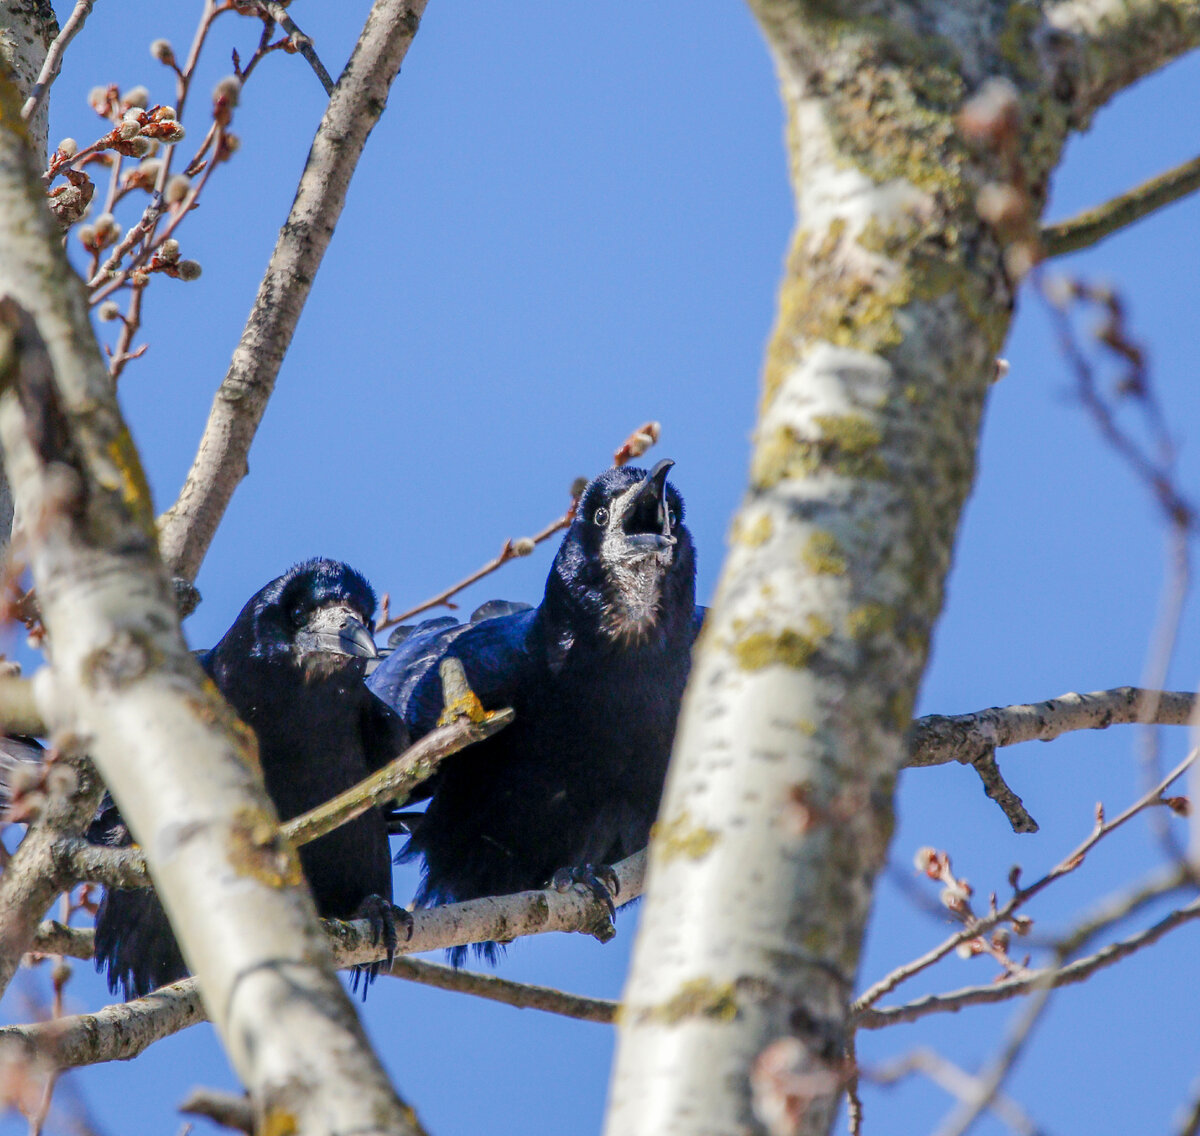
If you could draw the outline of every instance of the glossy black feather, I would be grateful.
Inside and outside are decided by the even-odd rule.
[[[703,613],[694,603],[695,555],[678,494],[668,484],[664,497],[675,521],[673,559],[662,578],[656,617],[640,636],[610,635],[614,582],[600,555],[597,510],[648,476],[643,469],[612,469],[590,485],[556,556],[540,606],[449,627],[443,618],[413,628],[368,680],[368,685],[401,714],[414,739],[434,728],[442,706],[438,665],[446,656],[461,659],[471,687],[489,710],[511,705],[517,716],[505,730],[445,761],[432,786],[433,798],[398,859],[423,858],[425,875],[416,902],[424,906],[545,886],[559,868],[613,863],[645,846],[658,808],[694,639]],[[497,945],[485,943],[479,952],[494,959]],[[456,964],[465,956],[462,948],[451,953]]]
[[[337,561],[314,560],[298,565],[262,589],[246,605],[218,645],[200,656],[201,664],[236,712],[256,733],[266,787],[282,820],[293,818],[353,785],[402,751],[408,738],[400,719],[363,685],[364,658],[300,646],[303,630],[312,613],[329,605],[347,609],[368,627],[375,608],[375,595],[361,575]],[[187,969],[159,900],[150,889],[109,889],[102,900],[96,923],[96,967],[105,969],[111,991],[121,987],[128,999],[187,975]],[[358,819],[300,848],[300,859],[319,912],[323,917],[352,918],[370,896],[391,900],[391,866],[385,819],[375,808]],[[93,841],[125,845],[131,840],[112,802],[107,802],[88,834]]]

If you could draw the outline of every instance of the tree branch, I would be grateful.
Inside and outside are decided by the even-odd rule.
[[[307,843],[354,819],[372,807],[389,801],[406,799],[414,787],[431,777],[442,760],[474,743],[494,734],[513,720],[513,711],[507,709],[489,713],[480,721],[462,717],[429,733],[382,769],[327,802],[281,825],[281,833],[298,845]]]
[[[1028,886],[1017,887],[1018,872],[1015,868],[1010,880],[1014,890],[1008,901],[982,918],[972,915],[967,907],[964,927],[925,954],[897,968],[872,985],[851,1004],[851,1012],[858,1014],[905,981],[938,962],[960,946],[1011,920],[1022,906],[1059,878],[1076,870],[1097,843],[1145,809],[1161,804],[1163,791],[1194,763],[1200,751],[1194,750],[1157,785],[1111,820],[1104,820],[1102,807],[1098,806],[1096,822],[1089,836],[1047,873]],[[1165,891],[1176,885],[1169,879],[1159,883]]]
[[[62,1067],[127,1059],[141,1053],[150,1043],[205,1019],[194,979],[185,979],[137,1000],[108,1007],[96,1014],[76,1015],[53,1022],[0,1028],[0,1047],[11,1041],[34,1053],[45,1054]],[[526,935],[556,931],[589,933],[603,939],[612,933],[607,911],[585,888],[577,886],[563,892],[552,889],[470,901],[413,912],[413,935],[397,945],[398,956],[489,940],[507,940]],[[605,1020],[608,1003],[476,975],[462,978],[467,985],[478,979],[482,985],[469,991],[516,1005],[528,1005],[591,1020]],[[338,966],[345,967],[381,960],[384,953],[367,921],[346,922],[327,920],[325,926],[331,937]],[[39,930],[38,945],[75,957],[90,957],[91,932],[48,923]],[[644,850],[613,866],[621,886],[615,902],[620,905],[634,901],[643,891],[646,858]],[[417,969],[398,959],[400,966],[391,972],[417,981]],[[432,984],[444,985],[433,976],[446,969],[424,964],[419,968]]]
[[[343,207],[349,182],[370,132],[385,107],[388,92],[415,34],[427,0],[375,0],[366,24],[318,128],[289,216],[281,232],[229,369],[217,393],[196,456],[177,501],[160,520],[160,550],[173,575],[193,581],[235,487],[248,470],[247,455],[312,284]]]
[[[93,7],[94,0],[77,0],[71,14],[50,46],[34,87],[22,107],[22,118],[28,122],[34,117],[47,98],[50,88],[59,75],[65,50],[76,35],[82,28]]]
[[[35,701],[31,680],[14,677],[0,678],[0,730],[7,734],[20,734],[35,737],[43,737],[49,734]]]
[[[0,398],[0,436],[53,657],[37,698],[50,726],[87,750],[141,844],[189,965],[202,977],[205,997],[235,1070],[251,1092],[263,1127],[278,1126],[286,1113],[300,1130],[323,1131],[326,1117],[345,1129],[416,1131],[415,1121],[395,1095],[337,979],[293,850],[278,838],[274,811],[258,776],[251,738],[204,676],[181,635],[170,580],[157,556],[157,537],[147,484],[90,327],[84,291],[67,263],[20,121],[15,88],[0,75],[0,220],[5,282],[32,311],[53,363],[51,376],[23,366]]]
[[[1089,247],[1158,210],[1194,192],[1200,185],[1200,156],[1174,168],[1097,207],[1083,212],[1066,220],[1042,226],[1042,244],[1046,258],[1059,256]]]
[[[584,1021],[612,1024],[620,1007],[618,1002],[567,993],[553,988],[516,982],[494,975],[461,970],[448,966],[397,955],[386,973],[391,976],[445,990],[469,994],[519,1008],[532,1008]]]
[[[929,995],[898,1006],[864,1008],[856,1012],[856,1026],[865,1029],[876,1029],[903,1022],[911,1022],[934,1013],[955,1012],[968,1006],[995,1003],[1049,987],[1056,988],[1084,981],[1097,971],[1106,968],[1155,943],[1170,931],[1200,917],[1200,898],[1171,913],[1150,927],[1060,968],[1050,967],[1036,970],[1025,976],[962,989],[944,994]]]
[[[1086,127],[1093,113],[1119,92],[1200,44],[1200,5],[1193,0],[1060,0],[1046,12],[1047,31],[1041,54],[1047,70],[1047,84],[1051,90],[1071,92],[1073,126],[1078,129]]]
[[[335,87],[334,82],[318,56],[312,41],[295,23],[284,4],[278,0],[263,0],[262,6],[283,29],[287,33],[295,47],[307,61],[321,83],[327,96],[332,97]]]
[[[914,721],[908,732],[906,767],[925,767],[954,761],[971,765],[997,748],[1034,740],[1050,741],[1066,732],[1085,729],[1104,729],[1113,724],[1142,722],[1166,725],[1186,725],[1195,707],[1195,696],[1189,692],[1158,692],[1128,686],[1084,694],[1070,693],[1038,703],[995,708],[962,715],[929,715]]]

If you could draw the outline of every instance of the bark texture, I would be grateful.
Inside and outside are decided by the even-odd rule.
[[[747,494],[733,522],[727,561],[696,655],[650,861],[648,897],[623,1005],[607,1129],[608,1136],[827,1132],[848,1077],[849,1009],[874,882],[891,836],[895,781],[965,498],[973,480],[980,415],[1014,302],[1001,239],[976,212],[978,191],[989,182],[1018,185],[1035,221],[1067,133],[1124,84],[1193,44],[1196,4],[1006,4],[969,0],[918,3],[751,0],[777,68],[786,114],[790,171],[799,214],[766,363]],[[1019,145],[1005,152],[967,144],[956,123],[965,102],[994,76],[1014,84]]]
[[[376,0],[367,21],[318,128],[289,216],[284,224],[226,376],[216,394],[198,451],[178,498],[160,521],[160,547],[171,574],[193,581],[235,489],[248,471],[248,454],[312,284],[343,207],[350,180],[371,131],[386,107],[388,92],[418,28],[427,0]]]
[[[416,1133],[420,1127],[392,1090],[331,967],[332,959],[290,843],[283,839],[259,774],[254,741],[202,674],[181,636],[171,584],[160,561],[149,491],[91,329],[82,284],[69,268],[43,195],[14,84],[0,76],[0,257],[19,305],[6,302],[4,314],[17,361],[0,401],[0,436],[50,644],[51,664],[35,684],[39,707],[54,733],[91,754],[146,855],[150,870],[234,1067],[251,1093],[263,1131]]]

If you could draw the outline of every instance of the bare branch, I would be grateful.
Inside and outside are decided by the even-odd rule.
[[[31,680],[14,677],[0,678],[0,727],[6,734],[21,734],[36,737],[45,737],[48,732],[34,698]]]
[[[281,825],[281,833],[299,845],[309,842],[354,819],[374,806],[392,800],[406,798],[413,788],[430,777],[443,759],[497,732],[514,719],[512,710],[502,710],[488,714],[479,722],[464,717],[432,731],[379,771],[325,803]]]
[[[343,206],[349,182],[371,129],[384,109],[389,88],[415,35],[426,0],[377,0],[319,126],[290,214],[282,229],[230,368],[218,391],[195,459],[177,501],[160,520],[160,549],[173,575],[193,580],[237,484],[247,472],[247,455],[301,312]]]
[[[878,1067],[861,1070],[861,1076],[876,1086],[890,1086],[915,1073],[922,1073],[952,1096],[965,1101],[973,1098],[979,1091],[979,1078],[927,1047],[919,1047],[899,1059]],[[1044,1132],[1019,1104],[1001,1093],[996,1093],[989,1106],[997,1117],[1020,1136],[1045,1136]]]
[[[415,1122],[395,1095],[335,975],[294,850],[277,839],[277,821],[260,779],[250,739],[198,667],[180,632],[172,585],[160,562],[148,486],[91,331],[83,292],[64,254],[17,111],[15,89],[0,75],[0,145],[4,283],[32,310],[52,360],[51,374],[21,366],[0,398],[0,428],[5,464],[16,497],[45,628],[55,650],[37,698],[49,725],[88,751],[144,849],[186,958],[199,974],[230,1059],[264,1119],[285,1108],[303,1129],[314,1114],[334,1117],[345,1128],[382,1126],[411,1133]],[[98,795],[80,776],[80,802],[62,826],[87,823]]]
[[[1200,43],[1200,6],[1188,0],[1146,0],[1140,3],[1125,3],[1118,0],[1060,0],[1046,11],[1047,31],[1056,38],[1045,37],[1054,47],[1045,53],[1048,86],[1056,90],[1070,91],[1074,126],[1085,128],[1092,114],[1113,96]]]
[[[97,1013],[60,1019],[53,1031],[47,1023],[0,1028],[0,1048],[10,1040],[51,1058],[62,1067],[127,1059],[141,1053],[150,1043],[206,1018],[194,979],[185,979],[137,1000],[109,1007]],[[508,940],[519,936],[557,931],[587,933],[603,938],[612,933],[606,908],[585,888],[575,887],[563,892],[552,889],[470,901],[413,913],[413,936],[396,947],[400,956],[487,940]],[[605,1021],[606,1003],[506,982],[473,975],[487,986],[469,991],[515,1004],[562,1012],[568,1005],[581,1012],[567,1015]],[[338,966],[344,967],[381,960],[384,949],[374,941],[370,923],[327,920],[324,924],[332,939]],[[90,957],[91,932],[45,923],[39,933],[39,944],[75,957]],[[621,887],[615,901],[620,906],[642,895],[646,858],[644,850],[613,866]],[[401,976],[415,979],[416,972],[400,965]],[[420,969],[427,976],[440,969],[426,964]]]
[[[276,0],[263,0],[262,6],[289,36],[294,46],[308,62],[322,84],[327,96],[333,96],[335,84],[316,53],[312,40],[295,23],[284,4]]]
[[[1040,703],[994,708],[960,716],[930,715],[914,721],[909,730],[907,767],[923,767],[955,761],[970,765],[996,748],[1034,740],[1049,741],[1073,730],[1104,729],[1113,724],[1141,722],[1178,725],[1187,724],[1197,702],[1193,693],[1150,691],[1128,686],[1084,694],[1070,693]]]
[[[518,1008],[531,1008],[580,1020],[610,1024],[614,1021],[619,1007],[617,1002],[567,993],[549,987],[515,982],[489,974],[460,970],[448,966],[397,955],[386,973],[391,976],[441,989],[474,995]]]
[[[988,751],[972,763],[980,777],[987,796],[996,802],[1008,819],[1014,831],[1018,833],[1033,833],[1038,831],[1039,826],[1025,808],[1021,799],[1006,783],[995,759],[993,751]]]
[[[898,1006],[864,1008],[856,1013],[857,1028],[876,1029],[903,1022],[911,1022],[934,1013],[955,1012],[971,1005],[992,1004],[1043,988],[1048,984],[1055,988],[1082,982],[1098,971],[1110,966],[1155,943],[1171,930],[1200,917],[1200,898],[1173,912],[1146,929],[1105,947],[1091,955],[1058,968],[1050,967],[1034,971],[1026,976],[958,990],[944,994],[929,995]]]
[[[963,1136],[980,1116],[991,1108],[1001,1087],[1008,1078],[1048,1008],[1052,987],[1047,981],[1038,989],[1036,998],[1023,1009],[1000,1050],[989,1066],[979,1077],[972,1093],[936,1132],[934,1136]]]
[[[1038,880],[1026,887],[1014,887],[1013,895],[1004,905],[985,916],[968,918],[962,929],[922,956],[897,968],[874,984],[852,1003],[852,1013],[859,1014],[903,982],[931,966],[962,945],[1009,921],[1022,906],[1056,880],[1078,868],[1095,844],[1145,809],[1161,804],[1163,791],[1192,765],[1200,751],[1194,749],[1165,779],[1111,821],[1104,821],[1099,807],[1097,822],[1091,834],[1067,856]]]
[[[1200,185],[1200,156],[1174,168],[1097,207],[1083,212],[1069,219],[1044,226],[1041,231],[1044,253],[1047,259],[1087,248],[1156,211],[1194,192]]]
[[[74,37],[82,28],[93,7],[94,0],[77,0],[71,14],[50,46],[36,83],[21,109],[21,115],[26,122],[30,121],[47,98],[50,88],[60,73],[64,52]]]
[[[154,1042],[208,1018],[194,979],[186,979],[157,990],[145,997],[107,1007],[93,1014],[67,1016],[55,1021],[0,1028],[0,1052],[12,1045],[19,1045],[31,1056],[42,1056],[62,1069],[136,1057]]]
[[[253,1111],[248,1097],[203,1087],[192,1090],[179,1107],[179,1111],[188,1114],[203,1116],[224,1127],[251,1134],[255,1132]]]

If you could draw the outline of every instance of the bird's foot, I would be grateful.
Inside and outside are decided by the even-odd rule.
[[[403,928],[405,941],[411,940],[413,933],[413,918],[410,912],[393,904],[379,895],[368,895],[360,904],[352,917],[356,920],[366,920],[370,923],[372,944],[384,946],[386,951],[386,966],[391,966],[399,940],[399,929]],[[351,990],[356,993],[362,981],[362,997],[365,1002],[368,989],[383,966],[383,961],[356,966],[351,977]]]
[[[562,868],[555,872],[550,882],[557,891],[564,892],[576,885],[581,885],[586,888],[596,900],[606,908],[610,923],[615,917],[616,909],[614,899],[619,893],[619,880],[613,868],[608,865],[583,864],[579,866]]]
[[[354,918],[358,920],[367,920],[371,927],[373,944],[385,946],[386,951],[386,962],[390,967],[402,930],[405,942],[412,939],[414,925],[412,913],[373,893],[366,897],[355,911]]]

